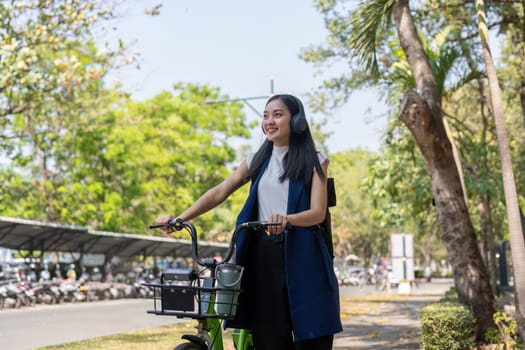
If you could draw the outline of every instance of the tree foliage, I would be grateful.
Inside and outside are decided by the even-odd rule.
[[[335,179],[337,198],[337,205],[331,209],[335,251],[337,256],[343,258],[350,253],[355,254],[363,259],[362,263],[370,265],[374,258],[388,255],[390,234],[380,222],[374,218],[375,212],[373,205],[373,199],[363,190],[362,185],[369,175],[368,166],[370,159],[374,156],[369,151],[357,149],[337,153],[330,156],[329,175]]]
[[[372,197],[388,195],[389,201],[383,209],[383,224],[392,224],[394,229],[401,222],[416,217],[410,214],[419,209],[430,218],[436,214],[428,205],[428,197],[422,206],[421,196],[405,198],[407,187],[429,193],[430,184],[424,179],[426,175],[421,162],[415,162],[419,157],[398,119],[396,106],[406,88],[415,86],[410,70],[390,22],[377,14],[386,12],[393,2],[385,1],[362,2],[359,13],[355,10],[358,3],[349,1],[317,1],[316,6],[323,17],[329,33],[326,43],[303,50],[301,57],[321,69],[326,68],[328,75],[318,91],[318,108],[328,108],[346,101],[354,90],[375,86],[381,90],[387,104],[392,106],[391,120],[385,134],[385,143],[378,157],[371,162],[370,175],[367,186]],[[418,24],[419,36],[422,41],[438,86],[444,112],[450,128],[450,136],[456,143],[464,172],[468,198],[472,200],[470,209],[474,218],[478,218],[476,203],[482,194],[488,193],[494,202],[495,232],[501,232],[502,224],[505,220],[502,204],[502,189],[497,150],[495,146],[494,125],[490,119],[484,124],[481,119],[487,108],[486,93],[480,96],[486,88],[477,32],[476,15],[472,4],[455,1],[434,1],[414,4],[413,14]],[[514,99],[509,108],[514,110],[509,119],[515,153],[519,156],[523,127],[518,126],[519,120],[519,103],[516,99],[519,95],[521,68],[524,62],[519,54],[520,46],[504,46],[502,62],[508,62],[505,84],[512,84],[507,96]],[[522,11],[518,4],[499,4],[495,2],[490,4],[488,15],[490,28],[496,28],[500,24],[500,32],[509,34],[521,46],[516,30]],[[386,171],[389,169],[402,169],[405,163],[420,167],[417,176],[396,176]],[[331,78],[328,67],[342,63],[348,73]],[[520,164],[523,158],[518,156],[515,161]],[[415,222],[411,223],[404,222],[403,225],[414,226]],[[400,159],[405,151],[407,159]],[[484,131],[485,142],[481,139]],[[365,16],[369,12],[376,15]]]
[[[104,2],[94,1],[56,1],[16,1],[0,3],[1,33],[0,88],[1,95],[0,104],[0,114],[4,128],[16,126],[15,115],[26,111],[32,117],[41,113],[29,113],[41,109],[54,102],[65,104],[65,101],[74,102],[75,94],[104,76],[113,58],[120,54],[119,50],[103,52],[96,49],[89,34],[95,23],[111,18],[111,9],[103,7]]]
[[[204,100],[219,98],[219,89],[189,84],[176,84],[172,92],[164,92],[149,101],[133,102],[126,93],[107,87],[104,78],[107,73],[134,60],[124,57],[127,48],[120,40],[116,48],[96,46],[93,33],[98,27],[115,18],[114,2],[96,1],[17,1],[0,3],[0,58],[0,144],[1,214],[46,221],[78,224],[101,230],[144,233],[147,226],[162,212],[177,213],[225,176],[236,156],[229,140],[248,136],[248,129],[240,105],[235,103],[211,106],[203,105]],[[204,229],[220,228],[223,221],[232,220],[229,214],[222,218],[212,215],[200,220]]]
[[[478,336],[492,324],[490,313],[476,306],[482,301],[491,309],[493,298],[485,282],[485,268],[477,249],[475,233],[482,238],[483,248],[487,252],[492,249],[495,238],[493,224],[504,221],[499,205],[502,198],[500,173],[491,171],[497,160],[505,154],[496,153],[494,124],[486,116],[495,116],[499,106],[493,98],[494,73],[489,81],[485,77],[490,67],[486,66],[480,53],[488,32],[478,32],[476,7],[473,2],[453,1],[424,1],[410,5],[408,0],[393,1],[383,0],[361,2],[353,9],[348,1],[319,1],[317,3],[330,32],[329,38],[324,45],[304,52],[303,58],[318,65],[331,64],[338,59],[348,67],[349,75],[340,78],[333,84],[334,79],[327,80],[321,89],[336,102],[344,101],[353,89],[375,85],[386,89],[387,102],[395,106],[404,95],[401,111],[393,109],[392,117],[398,116],[409,129],[425,161],[432,185],[432,200],[436,205],[443,240],[447,247],[448,257],[454,269],[461,300],[472,307],[478,321]],[[380,171],[385,168],[398,169],[400,164],[407,164],[408,159],[400,159],[399,152],[407,152],[406,133],[396,131],[399,123],[392,118],[386,144],[382,151],[378,168],[373,168],[379,176],[367,187],[377,195],[386,195],[401,206],[394,206],[383,220],[392,224],[408,219],[422,225],[414,211],[423,212],[429,207],[417,202],[424,197],[411,196],[411,185],[417,181],[412,175],[404,178]],[[492,2],[486,17],[489,27],[503,28],[511,23],[523,27],[523,4]],[[478,232],[474,231],[468,211],[479,216]],[[471,266],[473,274],[467,277],[461,267]],[[492,250],[485,260],[485,265],[496,256]],[[461,238],[464,252],[458,250],[455,244]],[[477,95],[477,99],[456,100],[459,96],[468,97]],[[518,58],[521,51],[517,49],[511,53]],[[425,173],[412,174],[422,180]],[[515,17],[509,14],[519,8]],[[461,198],[461,192],[466,192],[465,200]],[[474,299],[473,288],[479,292]],[[434,47],[427,38],[433,38]],[[329,105],[321,99],[322,106]],[[481,278],[471,278],[478,273]],[[422,181],[418,187],[427,185]],[[395,27],[389,22],[394,19]],[[451,166],[454,160],[457,167]]]
[[[69,159],[68,148],[64,146],[64,141],[80,125],[88,123],[105,107],[103,100],[114,93],[102,93],[104,88],[103,77],[125,50],[123,46],[113,50],[98,50],[90,33],[97,24],[112,19],[109,2],[94,1],[13,1],[0,3],[0,33],[1,37],[0,56],[0,127],[2,131],[0,138],[1,160],[4,165],[0,168],[7,180],[2,187],[2,197],[13,199],[0,204],[5,214],[54,221],[59,220],[60,214],[55,202],[63,179],[63,161]]]

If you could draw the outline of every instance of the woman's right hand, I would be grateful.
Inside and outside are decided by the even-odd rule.
[[[278,234],[280,234],[284,232],[284,231],[287,227],[289,223],[287,215],[279,214],[273,214],[268,218],[268,222],[273,223],[280,223],[280,225],[272,226],[267,227],[266,232],[267,235]]]
[[[164,225],[175,218],[173,215],[169,214],[163,214],[158,217],[155,222],[156,224],[160,224]],[[162,227],[161,230],[166,233],[168,234],[174,232],[174,229],[171,227]]]

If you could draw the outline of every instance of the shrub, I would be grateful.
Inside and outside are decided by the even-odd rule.
[[[474,343],[476,321],[470,311],[463,305],[456,302],[444,301],[428,305],[423,308],[420,313],[422,335],[421,336],[421,347],[425,350],[472,350]]]
[[[450,287],[450,288],[444,295],[440,300],[440,302],[447,302],[458,303],[458,296],[457,291],[455,287]]]
[[[521,347],[517,340],[518,339],[517,328],[517,322],[506,314],[498,311],[499,312],[494,313],[493,318],[498,329],[493,328],[488,330],[485,334],[485,339],[488,343],[493,344],[497,344],[501,345],[501,349],[511,350],[512,349],[520,349]],[[499,345],[496,349],[500,349]]]

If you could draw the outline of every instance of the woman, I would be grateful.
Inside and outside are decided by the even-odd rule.
[[[251,181],[250,193],[236,223],[258,220],[281,223],[263,232],[241,231],[237,239],[236,263],[245,267],[241,286],[243,290],[235,320],[228,322],[227,327],[252,329],[256,350],[317,349],[315,350],[332,349],[333,335],[342,330],[339,313],[338,286],[330,255],[321,234],[316,225],[324,220],[327,206],[327,177],[328,159],[316,151],[301,101],[293,95],[272,95],[266,104],[262,124],[266,139],[256,153],[246,159],[230,177],[208,191],[189,208],[177,217],[182,220],[189,221],[217,206],[241,186]],[[173,215],[161,215],[156,222],[163,225],[173,219]]]

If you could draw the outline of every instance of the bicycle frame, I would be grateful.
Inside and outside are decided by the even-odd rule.
[[[181,337],[189,342],[178,345],[174,350],[180,349],[193,350],[223,350],[224,346],[221,319],[230,319],[234,317],[234,310],[237,306],[236,298],[232,298],[231,304],[217,300],[217,293],[226,292],[232,295],[240,293],[240,290],[223,287],[217,287],[215,274],[218,267],[228,263],[233,253],[233,249],[236,236],[241,229],[248,228],[256,230],[270,226],[279,225],[281,223],[255,222],[249,222],[239,225],[234,232],[228,249],[222,261],[218,263],[214,258],[200,259],[198,249],[196,230],[192,223],[175,220],[165,225],[153,225],[149,228],[172,227],[178,230],[185,229],[190,233],[192,240],[192,256],[195,262],[205,268],[198,273],[192,269],[176,269],[171,272],[162,273],[160,284],[144,284],[154,289],[154,309],[146,312],[161,315],[170,315],[182,318],[189,318],[198,320],[197,334],[185,334]],[[253,340],[250,332],[243,329],[232,332],[232,337],[236,350],[242,350],[253,349]],[[223,306],[230,306],[230,313],[219,314],[215,307],[219,304]],[[204,270],[211,274],[207,277],[199,277]],[[160,299],[160,309],[156,303]]]
[[[191,342],[198,343],[210,350],[224,350],[224,342],[221,323],[219,319],[200,319],[198,322],[196,335],[184,334],[181,338]],[[247,350],[253,347],[253,340],[251,334],[246,329],[241,329],[232,333],[232,339],[236,350]]]
[[[197,326],[197,334],[184,334],[181,338],[193,343],[198,343],[200,346],[209,350],[224,350],[224,341],[222,328],[222,324],[220,318],[213,317],[207,317],[203,318],[199,318]],[[250,332],[244,329],[239,329],[238,332],[232,332],[232,339],[236,350],[246,350],[250,349],[250,345],[253,349],[253,340]],[[215,310],[213,309],[215,300],[215,294],[210,294],[210,301],[201,301],[201,303],[207,304],[207,310],[209,314],[215,314]],[[211,277],[205,279],[203,284],[213,286],[215,278]],[[214,276],[213,271],[210,275]]]

